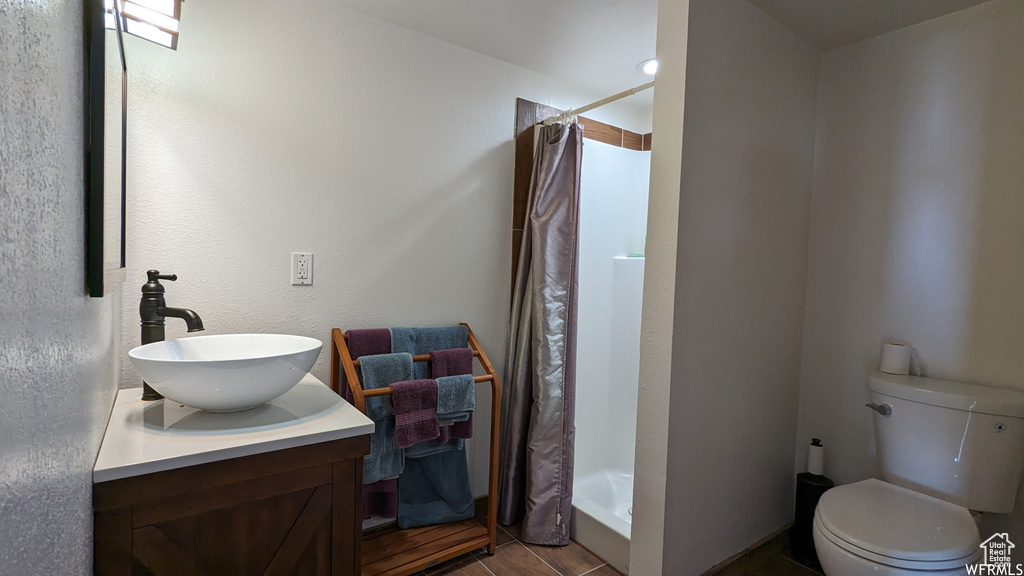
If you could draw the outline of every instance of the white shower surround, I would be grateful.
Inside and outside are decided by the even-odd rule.
[[[644,258],[628,258],[628,254],[642,254],[645,242],[650,155],[585,139],[581,181],[579,288],[577,343],[576,424],[573,537],[584,546],[595,551],[619,570],[628,572],[637,410],[637,393]]]

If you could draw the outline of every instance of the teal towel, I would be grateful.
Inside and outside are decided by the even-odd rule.
[[[375,429],[370,438],[370,453],[364,457],[364,484],[372,484],[379,481],[394,478],[402,473],[405,463],[404,450],[397,447],[395,431],[395,416],[387,416],[375,422]]]
[[[375,423],[375,429],[370,438],[370,452],[364,459],[364,484],[370,484],[400,475],[404,467],[404,451],[397,446],[395,431],[395,419],[392,404],[388,396],[365,398],[366,415]],[[360,356],[363,389],[368,390],[386,387],[396,382],[409,380],[413,372],[413,362],[410,354],[398,353]]]
[[[459,438],[451,439],[444,441],[440,438],[430,440],[421,442],[404,449],[405,459],[411,459],[422,458],[442,452],[454,450],[462,450],[465,444],[464,440]]]
[[[410,328],[400,327],[391,328],[392,346],[392,353],[404,352],[413,355],[427,354],[433,351],[468,347],[468,327],[460,325],[454,326]],[[431,378],[429,366],[426,362],[416,363],[414,379],[427,379]]]
[[[437,404],[437,413],[440,421],[445,422],[465,421],[475,409],[475,381],[472,374],[463,374],[465,375],[448,376],[437,378],[438,395]]]
[[[465,520],[474,517],[474,502],[469,480],[468,468],[465,449],[437,453],[427,458],[409,459],[399,480],[399,508],[397,522],[401,529]]]
[[[407,353],[393,353],[389,354],[372,355],[360,357],[361,368],[364,390],[374,389],[387,387],[396,382],[411,380],[414,372],[412,356]],[[382,396],[365,399],[366,416],[375,421],[387,416],[395,416],[390,397]]]

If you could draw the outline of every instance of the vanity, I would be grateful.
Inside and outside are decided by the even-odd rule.
[[[242,412],[216,413],[194,409],[166,399],[154,402],[141,401],[141,389],[124,389],[118,393],[93,472],[93,499],[95,530],[95,573],[99,575],[197,575],[305,574],[359,575],[362,516],[362,458],[368,451],[373,422],[308,373],[293,389],[266,404]]]

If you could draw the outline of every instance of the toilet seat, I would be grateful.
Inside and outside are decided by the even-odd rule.
[[[907,489],[874,479],[829,489],[822,497],[815,512],[815,524],[829,541],[852,554],[873,562],[893,567],[924,571],[958,568],[975,561],[981,554],[979,533],[968,509]]]

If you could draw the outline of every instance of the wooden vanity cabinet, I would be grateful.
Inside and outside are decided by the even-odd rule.
[[[369,452],[369,436],[359,436],[103,482],[94,484],[95,573],[103,576],[151,575],[155,576],[184,575],[248,576],[255,575],[357,575],[360,571],[360,547],[362,519],[362,457]]]

